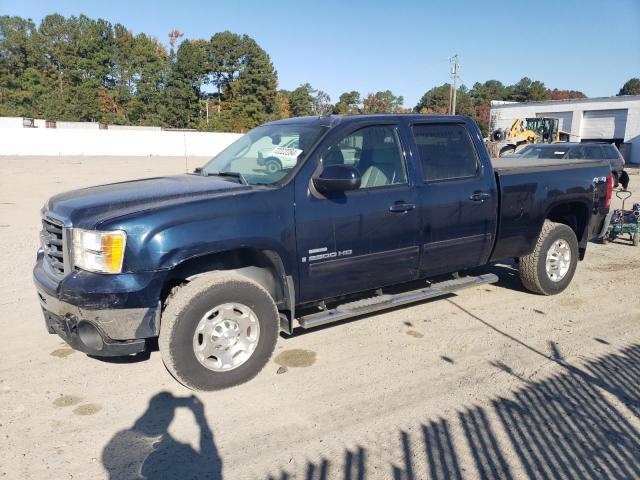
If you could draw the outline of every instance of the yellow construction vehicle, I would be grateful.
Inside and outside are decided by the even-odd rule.
[[[524,146],[535,143],[549,143],[565,141],[569,141],[571,133],[559,130],[559,121],[557,118],[543,117],[533,117],[535,118],[516,119],[513,123],[510,129],[496,129],[491,132],[487,146],[492,157],[502,156],[506,154],[515,153]]]

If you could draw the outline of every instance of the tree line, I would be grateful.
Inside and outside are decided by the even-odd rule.
[[[450,85],[446,83],[429,89],[414,108],[404,108],[404,98],[388,90],[362,95],[357,91],[345,91],[334,104],[327,93],[306,83],[291,91],[278,89],[277,72],[268,54],[251,37],[226,31],[216,33],[209,39],[181,40],[182,32],[174,30],[168,34],[169,49],[156,39],[143,33],[135,34],[121,24],[114,24],[102,19],[94,20],[83,15],[67,17],[55,14],[45,17],[38,26],[32,20],[14,16],[0,16],[0,116],[17,116],[76,121],[96,121],[113,124],[148,125],[209,131],[245,131],[268,120],[308,115],[402,112],[448,113]],[[491,100],[524,101],[576,98],[586,98],[582,91],[549,89],[541,82],[526,77],[512,85],[503,85],[498,79],[475,83],[471,89],[461,85],[457,91],[457,113],[473,116],[486,134]],[[630,79],[618,94],[640,94],[640,79]]]

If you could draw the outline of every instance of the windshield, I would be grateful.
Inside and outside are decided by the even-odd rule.
[[[570,147],[562,146],[563,147],[547,146],[527,146],[519,152],[519,156],[523,158],[544,159],[560,159],[564,157],[568,151]]]
[[[201,175],[219,175],[245,182],[250,185],[269,185],[279,182],[289,175],[324,131],[327,127],[290,124],[281,124],[277,125],[266,125],[255,128],[233,143],[207,163],[201,170]]]

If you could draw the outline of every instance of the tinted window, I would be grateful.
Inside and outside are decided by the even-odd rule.
[[[475,150],[464,126],[455,124],[445,125],[430,124],[432,125],[414,125],[413,132],[422,164],[424,180],[429,181],[441,180],[474,176],[478,170],[478,163]]]
[[[569,149],[568,147],[560,147],[538,146],[528,146],[523,148],[519,153],[522,158],[545,159],[560,159],[565,156]]]
[[[570,150],[567,156],[567,158],[572,159],[584,159],[585,155],[584,148],[580,146],[576,147],[575,147]]]
[[[343,164],[355,166],[359,171],[361,178],[361,188],[370,188],[407,183],[405,164],[400,152],[399,143],[393,126],[373,126],[363,128],[350,134],[328,149],[322,156],[323,165],[330,165]]]
[[[585,146],[584,148],[585,156],[586,159],[602,159],[603,157],[602,150],[600,146],[598,145],[593,145],[589,146]]]
[[[604,154],[604,158],[607,159],[611,160],[615,160],[619,159],[619,153],[617,149],[612,145],[603,145],[602,148]]]

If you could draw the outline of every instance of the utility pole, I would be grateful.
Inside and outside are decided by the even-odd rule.
[[[206,101],[206,123],[208,126],[209,122],[209,96],[207,96]]]
[[[451,115],[455,115],[456,111],[457,79],[458,81],[459,67],[459,54],[456,53],[455,55],[449,58],[449,60],[451,67],[451,74],[452,80],[450,92],[449,112]]]

